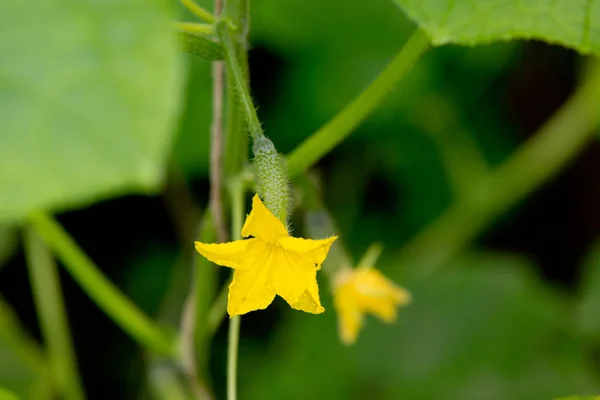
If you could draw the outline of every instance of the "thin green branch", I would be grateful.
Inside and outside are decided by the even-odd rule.
[[[311,237],[321,238],[330,236],[338,231],[332,216],[324,205],[321,200],[321,194],[317,185],[308,173],[304,173],[297,176],[294,182],[302,193],[301,201],[304,212],[304,224],[306,233]],[[351,267],[353,263],[350,253],[344,245],[343,240],[336,240],[330,248],[327,258],[323,264],[323,271],[328,274],[333,279],[338,271],[345,268]]]
[[[196,34],[211,35],[215,33],[215,25],[211,24],[205,24],[186,22],[174,22],[175,26],[178,31],[192,34]]]
[[[429,39],[423,31],[417,30],[407,42],[399,53],[374,81],[336,116],[329,122],[308,138],[287,157],[287,170],[290,176],[298,174],[309,168],[342,141],[378,106],[385,97],[404,76],[426,51],[429,47]]]
[[[216,22],[215,16],[197,4],[192,0],[181,0],[181,3],[191,12],[199,18],[211,24]]]
[[[47,394],[46,398],[51,397],[55,394],[57,381],[54,377],[53,370],[47,356],[48,351],[43,351],[37,340],[35,340],[21,323],[17,315],[8,303],[0,296],[0,342],[5,346],[13,351],[27,369],[36,377],[36,381],[34,385],[36,389],[31,389]]]
[[[548,122],[528,141],[499,167],[488,173],[463,196],[454,203],[431,225],[404,247],[397,259],[399,264],[407,266],[413,265],[420,267],[423,273],[431,273],[444,262],[459,252],[479,234],[498,216],[509,209],[547,181],[574,158],[592,136],[600,121],[600,65],[596,62],[574,94]]]
[[[209,205],[217,235],[218,242],[225,242],[227,237],[227,233],[224,216],[222,195],[223,183],[223,152],[224,148],[223,129],[223,114],[224,76],[224,65],[222,61],[217,61],[212,63],[213,90],[213,108],[211,129],[210,174],[210,182]]]
[[[173,369],[163,363],[158,362],[154,362],[150,368],[148,381],[148,385],[152,395],[152,398],[156,400],[191,400],[184,386],[180,380],[176,370]]]
[[[455,124],[447,128],[454,128],[452,134],[441,133],[432,135],[436,146],[438,150],[445,168],[449,183],[454,195],[458,197],[472,188],[473,184],[478,182],[485,174],[488,170],[488,166],[477,146],[468,133]]]
[[[28,268],[37,312],[56,382],[63,397],[68,400],[81,400],[85,398],[83,386],[78,371],[76,358],[69,330],[69,326],[64,304],[58,272],[50,253],[33,229],[28,228],[25,233],[25,245]]]
[[[212,331],[210,330],[209,313],[211,309],[211,304],[214,300],[217,281],[217,270],[214,264],[213,264],[194,250],[194,264],[192,296],[194,302],[194,330],[193,337],[194,343],[193,348],[197,366],[197,371],[201,380],[205,380],[207,375],[208,369],[210,346],[210,341],[212,337]],[[208,243],[216,242],[216,230],[210,213],[206,212],[204,220],[201,225],[198,237],[201,242]]]
[[[29,222],[48,246],[62,262],[67,270],[96,304],[136,341],[140,344],[160,354],[175,358],[177,347],[175,337],[166,333],[158,327],[105,277],[91,260],[61,226],[50,216],[42,212],[37,212],[30,215]]]
[[[240,332],[241,316],[233,316],[229,321],[228,342],[227,382],[227,400],[237,400],[237,367],[238,361],[239,339]]]
[[[237,396],[237,367],[239,340],[240,326],[241,316],[235,316],[229,319],[228,350],[227,377],[227,400],[236,400]],[[232,217],[232,240],[242,240],[241,233],[244,214],[244,186],[240,180],[231,185]]]
[[[363,256],[360,260],[357,265],[359,267],[374,267],[381,254],[383,250],[383,246],[379,242],[375,242],[369,247]]]
[[[228,27],[224,22],[217,23],[217,32],[224,49],[224,57],[229,71],[228,74],[232,81],[228,83],[235,87],[238,98],[245,116],[249,132],[254,140],[264,136],[264,134],[257,115],[255,107],[252,101],[247,78],[244,73],[237,56],[235,46]]]
[[[231,280],[227,280],[229,281],[225,284],[224,284],[210,309],[209,308],[206,324],[207,335],[213,336],[225,317],[228,298],[228,291]]]
[[[450,99],[442,95],[436,94],[425,97],[420,103],[414,105],[413,120],[423,131],[431,137],[438,150],[441,160],[444,165],[450,186],[455,196],[460,197],[464,193],[469,191],[489,170],[489,165],[472,136],[459,122],[458,111],[453,105]]]

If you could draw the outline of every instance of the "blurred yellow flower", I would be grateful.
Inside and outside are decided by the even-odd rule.
[[[349,345],[355,342],[362,326],[365,312],[371,313],[388,323],[395,321],[397,314],[397,307],[408,304],[411,299],[410,293],[404,289],[396,285],[375,268],[362,266],[354,269],[344,268],[337,273],[334,285],[334,303],[338,316],[339,332],[342,342]]]
[[[252,209],[246,220],[241,232],[243,237],[253,236],[253,238],[220,244],[207,244],[195,241],[196,250],[213,263],[235,269],[233,279],[229,287],[228,306],[228,315],[234,316],[265,308],[272,302],[276,294],[285,299],[292,308],[315,314],[323,313],[324,309],[320,302],[316,274],[327,255],[331,244],[338,238],[334,236],[323,240],[314,240],[290,237],[284,224],[268,210],[256,194],[252,203]]]

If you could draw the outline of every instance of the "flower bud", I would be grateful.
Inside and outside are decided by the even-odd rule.
[[[272,142],[267,138],[263,136],[254,141],[252,150],[254,155],[254,166],[257,190],[260,197],[267,208],[278,218],[285,224],[289,208],[289,190],[284,159],[277,152]]]

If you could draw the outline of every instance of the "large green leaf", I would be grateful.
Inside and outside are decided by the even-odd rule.
[[[166,156],[170,145],[171,129],[177,112],[182,73],[177,39],[169,23],[170,10],[167,0],[119,0],[85,1],[40,0],[35,2],[4,0],[0,4],[0,119],[2,126],[0,137],[0,219],[19,219],[32,209],[47,208],[64,208],[89,202],[118,193],[153,190],[160,183]]]
[[[434,44],[439,45],[449,43],[473,45],[500,40],[521,39],[538,39],[572,48],[584,53],[590,52],[600,54],[600,1],[596,0],[490,0],[486,1],[472,0],[394,0],[398,5],[430,35]]]

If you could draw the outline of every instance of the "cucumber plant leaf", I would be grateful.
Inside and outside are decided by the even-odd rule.
[[[476,45],[501,40],[524,39],[537,39],[571,48],[583,53],[600,54],[600,0],[498,0],[490,1],[468,0],[394,0],[406,13],[411,18],[428,33],[435,45],[451,43],[467,45]]]
[[[171,10],[167,0],[112,0],[77,2],[50,0],[27,2],[19,0],[5,0],[0,3],[0,116],[2,130],[0,137],[0,220],[18,220],[34,209],[63,209],[88,203],[117,194],[155,190],[161,180],[171,140],[171,129],[177,113],[183,71],[177,38],[170,22]]]

